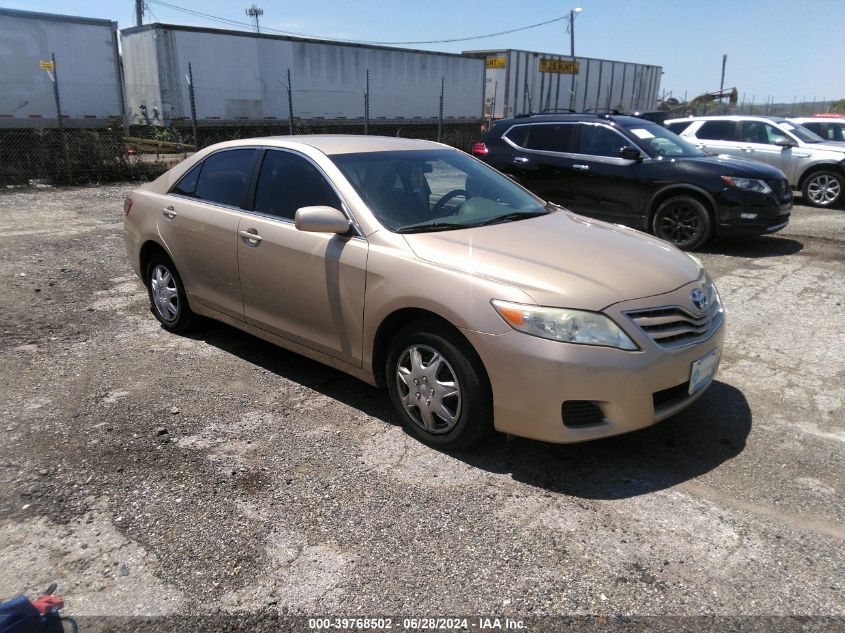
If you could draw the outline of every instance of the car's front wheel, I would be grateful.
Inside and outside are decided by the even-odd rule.
[[[808,176],[804,181],[802,191],[805,202],[818,207],[831,207],[843,200],[843,190],[845,190],[845,178],[841,175],[832,171],[817,171]]]
[[[447,328],[431,324],[420,323],[406,327],[395,336],[387,359],[386,380],[391,400],[406,429],[427,444],[444,449],[460,449],[474,444],[492,429],[492,401],[488,381],[480,360],[467,342]]]
[[[679,248],[687,250],[698,248],[709,240],[713,231],[711,215],[701,202],[689,196],[676,196],[663,201],[655,211],[652,221],[652,228],[654,235],[673,244]]]
[[[162,253],[157,253],[151,257],[147,265],[145,279],[150,300],[151,310],[154,315],[165,328],[174,332],[185,332],[195,323],[195,316],[190,308],[181,279],[172,261]]]

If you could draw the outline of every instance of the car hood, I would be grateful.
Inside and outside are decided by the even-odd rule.
[[[770,180],[785,179],[784,174],[777,168],[761,162],[740,159],[724,155],[693,158],[686,158],[681,161],[691,167],[695,166],[696,172],[706,171],[715,175],[720,175]]]
[[[526,293],[539,305],[600,310],[616,302],[666,293],[697,279],[701,273],[700,267],[681,251],[663,241],[634,230],[583,217],[565,210],[534,218],[489,226],[448,231],[404,235],[414,253],[423,260],[463,270],[517,287]]]

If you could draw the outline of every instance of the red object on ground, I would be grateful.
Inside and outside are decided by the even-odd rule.
[[[845,114],[833,113],[816,113],[811,115],[811,118],[841,118],[845,119]]]
[[[41,615],[44,615],[54,610],[58,610],[64,608],[64,602],[60,597],[49,594],[44,594],[35,600],[31,601],[33,605],[38,610]]]

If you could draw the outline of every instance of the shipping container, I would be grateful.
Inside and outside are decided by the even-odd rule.
[[[439,118],[441,83],[443,87],[443,116],[445,122],[479,121],[482,115],[484,88],[484,60],[454,54],[352,44],[322,40],[162,24],[153,24],[121,30],[121,36],[128,108],[132,123],[165,123],[190,117],[189,64],[194,88],[196,117],[199,122],[219,121],[287,119],[289,115],[287,84],[290,70],[294,118],[301,120],[344,120],[364,118],[369,71],[369,118],[374,121],[431,121]]]
[[[648,111],[655,108],[659,92],[662,68],[658,66],[619,61],[508,49],[502,50],[466,51],[463,55],[485,59],[485,118],[497,119],[526,113],[552,109],[581,111],[595,111],[618,110],[624,112]]]
[[[116,21],[41,13],[0,8],[0,49],[3,54],[0,74],[0,127],[38,127],[55,125],[57,116],[53,79],[58,75],[58,88],[63,119],[67,118],[69,126],[101,125],[103,119],[123,116],[122,87]],[[56,69],[50,67],[54,53]]]

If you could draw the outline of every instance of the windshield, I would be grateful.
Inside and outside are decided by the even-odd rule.
[[[382,225],[394,232],[421,232],[456,229],[521,219],[547,213],[544,203],[495,170],[459,151],[435,149],[334,155],[330,157],[354,187]]]
[[[673,132],[657,124],[642,124],[627,129],[637,137],[642,145],[651,150],[651,154],[670,158],[689,157],[701,157],[707,155],[689,143]]]
[[[780,124],[781,128],[786,130],[803,142],[808,143],[817,143],[826,142],[823,138],[802,125],[796,123],[782,122]]]

